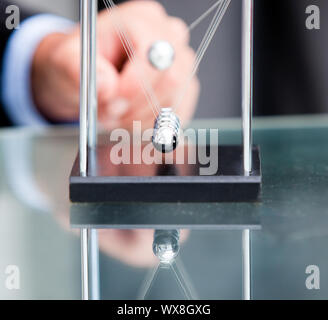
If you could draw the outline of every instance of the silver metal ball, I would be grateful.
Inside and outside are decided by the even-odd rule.
[[[157,69],[162,71],[169,68],[173,63],[175,55],[175,53],[174,49],[170,43],[166,41],[162,40],[160,40],[153,43],[148,52],[148,59],[151,64]]]
[[[176,149],[179,141],[180,122],[179,119],[173,111],[172,108],[162,108],[160,113],[157,118],[154,125],[154,130],[152,138],[153,146],[154,144],[155,149],[163,153],[170,152]]]
[[[173,262],[179,252],[180,247],[179,242],[180,232],[177,230],[155,230],[154,235],[153,247],[153,251],[155,255],[159,259],[161,263],[165,264],[169,264]]]

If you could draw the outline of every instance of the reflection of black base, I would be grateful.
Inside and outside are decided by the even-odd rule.
[[[253,202],[259,200],[261,184],[261,171],[259,149],[254,146],[253,153],[253,173],[246,177],[243,173],[243,155],[241,146],[218,146],[218,174],[209,176],[199,175],[200,163],[193,164],[161,165],[154,166],[152,171],[145,165],[120,164],[118,167],[109,162],[109,149],[103,146],[99,146],[94,150],[89,150],[89,165],[87,177],[81,177],[79,173],[79,162],[77,158],[73,166],[70,178],[70,200],[74,202]]]

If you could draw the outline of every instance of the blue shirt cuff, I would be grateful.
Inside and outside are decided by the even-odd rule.
[[[32,96],[31,85],[31,67],[34,54],[38,46],[44,37],[51,33],[58,32],[66,32],[72,28],[74,24],[73,22],[64,18],[49,14],[40,14],[27,19],[20,25],[20,28],[13,32],[6,47],[3,60],[2,85],[2,97],[5,110],[10,119],[14,125],[47,125],[48,123],[41,115],[34,104]]]

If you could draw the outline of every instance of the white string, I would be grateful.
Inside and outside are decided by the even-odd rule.
[[[226,11],[231,1],[232,0],[224,0],[218,4],[219,6],[215,14],[197,51],[195,61],[191,72],[187,79],[186,83],[182,91],[179,93],[175,103],[173,105],[173,110],[177,109],[181,103],[190,85],[192,80],[195,75],[208,47],[212,40],[218,27],[219,26]]]
[[[157,98],[151,85],[147,80],[144,74],[143,73],[143,69],[141,65],[135,50],[133,46],[132,42],[129,37],[128,34],[125,30],[123,24],[121,24],[119,28],[122,36],[126,41],[127,46],[129,47],[133,57],[134,57],[134,61],[138,69],[138,71],[141,75],[141,81],[143,89],[146,95],[147,93],[148,95],[148,101],[150,101],[150,105],[154,107],[157,112],[160,108],[160,104]],[[114,4],[113,0],[107,0],[112,6],[112,8],[116,8],[117,10],[117,6]],[[119,22],[118,18],[116,22]],[[118,12],[117,15],[119,15]]]
[[[160,270],[161,266],[161,264],[158,264],[158,265],[151,269],[150,269],[145,278],[138,294],[137,300],[145,300],[147,296],[151,290],[158,274]]]
[[[138,69],[139,76],[139,82],[146,98],[148,103],[151,108],[156,118],[156,112],[159,112],[160,105],[156,97],[150,84],[146,81],[146,77],[144,77],[143,71],[132,44],[129,38],[127,33],[124,29],[123,25],[119,23],[121,22],[117,18],[115,26],[116,30],[118,33],[124,48],[126,52],[131,63]],[[111,4],[111,9],[113,10],[117,8],[115,4],[114,4],[112,0],[107,0],[107,7],[108,11]]]
[[[138,79],[141,87],[149,105],[153,112],[155,117],[159,111],[160,105],[155,95],[151,86],[148,82],[144,76],[138,59],[132,44],[128,36],[128,35],[123,26],[120,22],[121,19],[117,19],[116,20],[114,16],[114,26],[117,32],[122,43],[124,49],[131,64],[137,67],[139,75]],[[118,16],[117,7],[112,0],[103,0],[107,10],[112,14],[115,9]]]
[[[223,1],[221,0],[219,0],[215,3],[206,11],[198,18],[188,26],[188,32],[192,31],[195,27],[199,25],[212,11]]]
[[[204,20],[213,10],[217,8],[214,16],[198,48],[192,70],[182,90],[178,93],[177,98],[173,106],[173,110],[176,110],[181,103],[190,85],[193,78],[197,72],[200,64],[214,36],[231,1],[232,0],[219,0],[206,11],[202,15],[189,25],[188,32],[192,30]],[[128,35],[120,21],[117,19],[114,26],[118,34],[130,62],[136,66],[140,75],[139,80],[140,85],[148,102],[156,118],[156,112],[159,112],[160,108],[160,104],[155,94],[153,89],[144,76],[136,54],[131,41],[128,36]],[[112,0],[103,0],[106,7],[109,12],[117,8],[117,7]]]
[[[175,276],[175,278],[177,282],[180,286],[186,299],[189,300],[199,300],[198,296],[194,287],[192,281],[191,281],[182,261],[178,256],[171,264],[170,266]]]

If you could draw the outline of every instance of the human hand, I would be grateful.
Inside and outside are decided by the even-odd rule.
[[[162,6],[153,1],[133,1],[118,6],[119,17],[123,19],[125,27],[134,46],[144,75],[154,89],[157,98],[162,106],[171,106],[178,91],[182,89],[191,71],[194,60],[194,53],[188,45],[188,31],[186,26],[180,19],[168,16]],[[106,10],[98,15],[97,54],[97,81],[98,117],[101,124],[109,130],[118,127],[130,129],[133,121],[141,120],[143,129],[153,127],[154,115],[140,87],[138,77],[140,76],[136,67],[129,62],[114,28],[112,17]],[[32,70],[32,89],[35,102],[40,112],[49,120],[58,122],[78,120],[79,110],[80,53],[79,28],[77,27],[68,34],[52,34],[43,39],[34,56]],[[166,40],[174,46],[176,54],[174,63],[167,71],[158,71],[149,64],[147,54],[152,43],[157,40]],[[183,102],[177,111],[182,123],[186,123],[192,116],[199,94],[199,84],[196,77],[191,82],[188,92]]]

